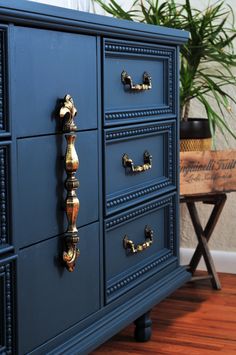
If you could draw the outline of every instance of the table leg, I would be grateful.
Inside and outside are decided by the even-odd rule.
[[[214,204],[214,207],[204,230],[204,234],[208,242],[212,234],[220,216],[224,206],[227,197],[226,194],[221,194],[214,198],[214,199],[202,202],[207,203]],[[193,274],[196,270],[197,266],[198,265],[202,255],[201,249],[199,243],[194,253],[189,265],[191,273]]]
[[[214,264],[210,251],[207,244],[212,233],[214,227],[217,221],[215,223],[211,222],[211,226],[209,223],[209,235],[206,235],[201,225],[198,213],[194,202],[187,202],[187,205],[191,218],[199,244],[198,245],[194,255],[190,263],[190,270],[193,274],[200,260],[201,256],[203,256],[208,272],[212,276],[211,280],[213,288],[220,290],[221,286]],[[220,218],[216,213],[216,209],[213,216]],[[214,219],[211,215],[211,221]]]

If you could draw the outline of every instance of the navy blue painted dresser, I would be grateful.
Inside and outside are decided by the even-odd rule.
[[[178,220],[178,61],[179,46],[187,39],[187,33],[154,26],[128,22],[20,0],[2,0],[0,4],[0,354],[87,354],[131,322],[136,324],[135,336],[137,340],[146,341],[151,336],[151,322],[148,316],[150,309],[189,279],[189,274],[179,265]]]

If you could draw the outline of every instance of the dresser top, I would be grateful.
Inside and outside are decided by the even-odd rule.
[[[133,39],[144,41],[157,41],[162,43],[179,44],[186,42],[188,38],[188,32],[157,26],[140,23],[124,20],[115,19],[111,17],[98,15],[60,7],[52,6],[34,2],[22,0],[0,0],[0,14],[1,22],[12,23],[20,25],[54,29],[61,30],[106,36],[110,36],[118,38]]]

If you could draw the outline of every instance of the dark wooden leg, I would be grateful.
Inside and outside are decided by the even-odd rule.
[[[137,319],[134,323],[136,327],[135,328],[134,336],[136,341],[141,342],[145,342],[149,340],[150,340],[152,332],[152,322],[150,318],[150,311],[149,311]]]
[[[209,219],[205,228],[204,233],[205,236],[207,241],[208,242],[212,234],[217,223],[225,203],[227,197],[226,194],[221,194],[217,196],[215,201],[211,201],[205,202],[203,203],[207,203],[214,204],[214,207],[212,211]],[[189,269],[192,274],[196,271],[197,265],[198,265],[202,255],[200,244],[199,243],[194,253],[189,265]]]
[[[212,287],[220,291],[221,287],[221,286],[214,264],[208,245],[209,236],[208,235],[208,240],[203,230],[200,221],[196,207],[194,202],[187,202],[187,205],[195,231],[199,243],[197,249],[198,250],[194,257],[195,258],[191,260],[192,265],[196,269],[197,265],[197,261],[199,262],[201,255],[203,256],[208,272],[211,277]],[[190,264],[190,271],[192,271],[191,266]],[[210,229],[213,231],[213,228]]]

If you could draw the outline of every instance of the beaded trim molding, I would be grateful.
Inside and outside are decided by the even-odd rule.
[[[7,147],[5,146],[0,146],[0,245],[4,244],[9,243],[8,236],[8,228],[7,221],[8,223],[7,208],[7,174]]]
[[[144,55],[161,56],[170,57],[174,51],[169,48],[159,47],[149,45],[145,45],[141,44],[125,42],[125,43],[107,40],[105,42],[105,52],[107,53],[111,53],[115,52],[124,53],[139,54]]]
[[[154,116],[172,114],[173,112],[172,108],[159,108],[161,109],[142,110],[137,111],[119,112],[113,112],[105,113],[105,119],[110,121],[111,120],[130,119],[145,118],[148,116]]]
[[[146,134],[152,134],[158,132],[163,131],[163,133],[168,130],[168,133],[171,133],[172,127],[173,126],[175,121],[171,121],[173,122],[166,124],[162,124],[158,123],[150,125],[139,127],[118,129],[119,130],[115,129],[106,130],[106,142],[109,142],[115,140],[121,139],[125,139],[128,137],[133,137],[142,136]]]
[[[135,119],[149,116],[160,115],[165,115],[174,113],[174,94],[173,96],[175,81],[175,75],[174,71],[175,65],[175,50],[170,48],[165,48],[149,46],[133,44],[127,42],[126,44],[108,41],[105,41],[105,53],[110,55],[120,53],[130,55],[156,56],[158,58],[162,58],[168,62],[168,106],[158,108],[142,110],[134,110],[123,112],[124,111],[116,112],[105,112],[105,119],[111,121],[109,120],[131,119]]]
[[[167,144],[166,151],[168,151],[168,170],[167,174],[168,176],[163,182],[163,180],[154,184],[144,187],[146,188],[137,189],[132,192],[122,194],[113,198],[108,198],[106,204],[107,209],[115,208],[121,205],[132,201],[139,198],[146,196],[159,190],[167,187],[174,183],[173,180],[173,176],[175,176],[175,165],[173,165],[173,156],[172,152],[173,146],[173,142],[175,145],[175,124],[172,120],[172,122],[168,124],[157,124],[149,126],[144,127],[132,128],[116,130],[110,130],[106,132],[106,143],[108,144],[115,140],[120,140],[132,137],[134,138],[145,135],[159,133],[167,133]]]
[[[175,225],[176,221],[175,218],[176,214],[174,212],[176,209],[176,204],[174,198],[169,207],[168,220],[169,218],[168,228],[168,232],[169,236],[168,241],[168,247],[172,254],[173,256],[175,253]]]
[[[120,194],[118,198],[108,199],[106,205],[108,209],[118,207],[118,206],[131,201],[145,196],[167,187],[171,185],[171,181],[170,179],[166,179],[166,181],[163,181],[159,183],[152,185],[149,186],[142,189],[135,190],[135,192],[121,195]]]
[[[0,354],[13,354],[13,324],[14,318],[12,312],[13,307],[12,302],[12,266],[9,262],[8,264],[0,265],[0,300],[1,310],[5,310],[5,312],[1,312],[1,316],[0,323],[4,325],[3,327],[0,327]]]
[[[139,278],[152,271],[156,268],[162,263],[166,261],[172,257],[174,255],[170,252],[167,253],[156,260],[147,265],[133,273],[113,284],[107,288],[106,293],[108,298],[112,296],[112,294],[119,291],[123,288],[128,286],[131,283],[138,280]],[[147,277],[149,276],[148,274]]]
[[[168,198],[158,200],[158,201],[151,202],[139,208],[136,208],[131,211],[126,212],[114,217],[110,218],[106,221],[105,228],[106,226],[106,231],[109,231],[111,228],[116,227],[120,224],[136,218],[142,215],[143,214],[159,208],[165,205],[172,205],[172,197],[168,197]]]

